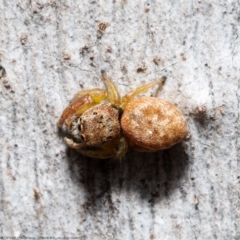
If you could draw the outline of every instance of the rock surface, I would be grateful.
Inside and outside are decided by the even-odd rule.
[[[0,1],[0,63],[3,68],[0,69],[0,150],[0,237],[66,237],[78,239],[160,239],[168,240],[203,239],[240,239],[240,194],[239,190],[240,128],[239,117],[240,73],[239,2],[231,0],[207,1],[132,1],[128,0],[106,1],[28,1]],[[154,153],[139,153],[131,151],[121,160],[98,160],[84,157],[66,147],[62,134],[57,128],[57,122],[62,111],[76,92],[84,89],[103,88],[104,84],[100,80],[100,69],[104,69],[118,86],[121,96],[144,83],[150,82],[164,75],[168,77],[163,89],[157,96],[177,105],[186,117],[191,135],[188,141],[178,144],[172,148]],[[157,94],[157,88],[145,93],[148,96]]]

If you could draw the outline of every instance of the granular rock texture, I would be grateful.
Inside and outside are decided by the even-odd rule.
[[[240,239],[239,163],[240,155],[240,87],[239,72],[240,54],[239,1],[234,0],[204,1],[170,1],[125,0],[87,1],[63,1],[37,0],[9,1],[0,1],[0,137],[0,236],[4,238],[67,238],[99,240],[104,239],[161,239],[168,240],[217,239],[221,240]],[[118,87],[121,96],[142,85],[153,81],[167,75],[167,80],[161,92],[156,88],[149,91],[143,96],[156,96],[178,107],[186,119],[190,134],[190,138],[170,148],[154,153],[145,153],[130,151],[120,160],[102,160],[85,157],[74,150],[68,149],[63,139],[63,133],[58,131],[57,123],[63,110],[77,91],[96,88],[105,89],[99,72],[104,69]]]

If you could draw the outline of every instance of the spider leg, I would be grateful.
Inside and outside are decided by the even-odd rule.
[[[114,158],[118,159],[124,156],[126,153],[128,149],[128,144],[127,139],[123,136],[119,139],[118,148]]]
[[[103,159],[112,158],[114,156],[114,152],[113,151],[109,149],[105,149],[99,148],[100,149],[94,148],[96,149],[78,149],[76,150],[82,154],[82,155],[87,156],[92,158],[96,158]]]
[[[126,95],[122,98],[121,108],[124,109],[128,102],[133,98],[139,94],[140,94],[148,90],[158,84],[160,84],[160,86],[161,88],[166,80],[166,77],[163,77],[161,78],[160,79],[150,83],[137,88],[136,89],[131,91]]]
[[[66,137],[64,139],[68,146],[74,149],[79,149],[85,146],[85,143],[77,143],[73,141],[73,140]]]
[[[129,146],[133,149],[139,152],[156,152],[156,150],[154,149],[142,148],[144,147],[139,146],[135,143],[132,141],[128,139]]]
[[[103,145],[93,147],[87,146],[86,145],[83,147],[77,149],[77,151],[86,156],[94,158],[98,158],[103,159],[110,158],[114,157],[116,152],[115,150],[115,146],[114,142],[110,142]]]
[[[128,148],[128,144],[126,139],[122,136],[112,141],[105,143],[107,144],[96,146],[92,146],[82,145],[85,143],[73,143],[71,139],[66,139],[65,137],[65,141],[68,141],[67,144],[71,147],[77,149],[77,151],[86,156],[94,158],[106,159],[107,158],[113,158],[117,159],[122,157],[127,152]]]
[[[58,127],[60,127],[65,123],[66,119],[70,118],[72,115],[76,115],[75,114],[79,109],[83,108],[88,105],[92,103],[93,102],[91,96],[89,95],[85,95],[78,98],[77,98],[73,101],[70,104],[63,112],[58,122]]]
[[[90,95],[92,97],[93,101],[98,103],[104,100],[105,98],[106,100],[107,94],[106,90],[95,88],[97,89],[85,90],[81,91],[74,95],[74,96],[72,100],[73,102],[76,99],[85,95]]]
[[[107,92],[105,90],[97,89],[92,89],[94,90],[90,90],[82,91],[76,94],[73,99],[69,106],[64,110],[58,122],[58,127],[62,127],[62,126],[65,122],[65,124],[68,128],[74,120],[82,115],[83,111],[84,112],[91,107],[99,103],[104,100],[107,96]]]
[[[116,106],[119,106],[121,102],[121,98],[115,85],[114,84],[109,78],[104,70],[101,71],[102,77],[102,79],[105,84],[107,91],[107,98],[110,103]]]

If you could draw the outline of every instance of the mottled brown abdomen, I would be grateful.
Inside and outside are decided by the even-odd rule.
[[[131,147],[137,150],[142,151],[156,151],[168,148],[180,141],[186,138],[188,134],[188,130],[186,122],[184,117],[178,108],[172,104],[161,99],[152,97],[141,97],[131,100],[126,106],[123,114],[121,120],[121,126],[123,131],[125,135],[129,140]]]

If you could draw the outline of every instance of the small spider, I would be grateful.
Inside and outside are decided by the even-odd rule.
[[[129,92],[128,94],[121,98],[114,84],[108,77],[104,71],[101,71],[102,79],[106,86],[106,90],[100,89],[95,89],[82,91],[76,94],[68,107],[63,112],[58,123],[59,128],[65,124],[70,137],[65,137],[65,141],[69,147],[76,149],[83,155],[95,158],[112,158],[110,157],[120,158],[127,152],[128,146],[138,151],[145,152],[154,152],[159,150],[168,148],[187,137],[188,131],[186,122],[181,112],[172,104],[158,98],[152,97],[143,97],[135,98],[135,96],[146,91],[157,84],[164,85],[165,77],[151,83],[142,86]]]

